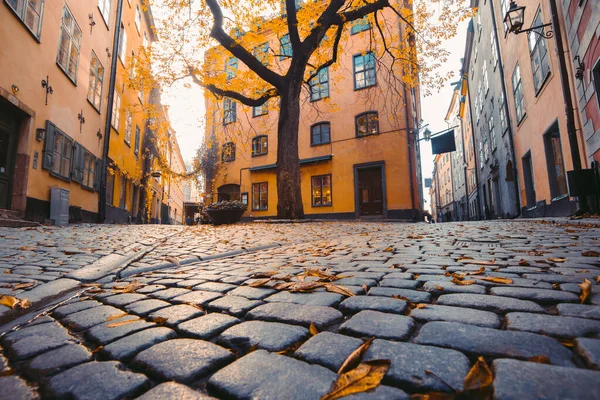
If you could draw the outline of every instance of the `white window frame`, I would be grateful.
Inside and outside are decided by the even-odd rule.
[[[115,88],[112,110],[112,114],[111,123],[112,127],[116,130],[117,134],[119,132],[120,122],[121,97],[117,90]]]
[[[127,52],[127,33],[124,25],[121,21],[121,29],[119,37],[119,55],[118,53],[119,59],[120,59],[122,64],[125,65],[125,61]]]
[[[77,83],[77,76],[81,47],[82,32],[73,15],[65,3],[63,10],[61,26],[59,38],[58,51],[56,62],[64,73],[75,83]],[[65,49],[66,52],[65,65],[61,64],[61,44],[63,35],[68,35],[68,48]],[[69,27],[65,25],[65,17],[67,13],[71,20],[71,26]],[[76,64],[74,70],[70,73],[69,67],[72,63]],[[73,34],[79,33],[79,40],[77,41]],[[73,55],[76,59],[73,63]],[[74,55],[73,50],[77,50]]]
[[[98,0],[98,7],[105,23],[108,28],[109,24],[110,14],[111,4],[111,0]]]
[[[96,54],[92,50],[92,54],[90,63],[89,84],[87,96],[88,100],[97,111],[100,111],[101,105],[102,94],[103,78],[104,68]],[[96,68],[94,70],[93,63],[95,59],[96,64]]]
[[[11,0],[7,0],[6,2],[9,7],[22,22],[33,35],[39,40],[41,33],[42,21],[43,17],[44,5],[44,0],[40,0],[40,7],[38,12],[32,5],[30,0],[16,0],[16,4],[13,5]],[[38,17],[38,21],[37,26],[30,26],[27,21],[31,12]]]
[[[139,5],[136,5],[135,24],[139,35],[140,32],[141,34],[141,14],[140,12]]]

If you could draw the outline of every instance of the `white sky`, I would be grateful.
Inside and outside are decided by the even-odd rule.
[[[163,88],[162,102],[169,106],[169,113],[172,126],[176,132],[183,158],[186,163],[190,163],[202,141],[204,131],[203,127],[204,109],[203,90],[192,83],[190,88],[184,87],[184,81],[180,81],[169,88]],[[452,96],[452,88],[450,84],[458,79],[465,45],[466,32],[468,24],[468,20],[461,24],[457,35],[444,43],[444,47],[451,52],[449,61],[440,72],[452,71],[456,74],[440,92],[421,99],[422,118],[425,124],[429,124],[429,128],[433,134],[448,127],[444,119]],[[432,176],[433,165],[433,157],[431,153],[431,147],[429,142],[421,141],[422,170],[424,179]],[[425,208],[429,208],[429,200],[428,189],[424,189]]]

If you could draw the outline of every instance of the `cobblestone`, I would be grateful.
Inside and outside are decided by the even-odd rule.
[[[207,340],[217,335],[226,329],[240,322],[240,320],[236,318],[223,314],[215,313],[211,313],[182,323],[177,326],[177,330],[195,338]]]
[[[25,400],[31,400],[39,398],[38,394],[31,388],[27,386],[26,382],[17,376],[0,376],[0,388],[3,388],[0,392],[0,400],[12,400],[16,399]]]
[[[417,320],[426,321],[442,321],[455,322],[493,328],[498,328],[500,325],[500,320],[498,316],[492,312],[439,305],[429,305],[425,307],[413,309],[410,314],[411,317]]]
[[[247,318],[267,321],[284,322],[301,325],[307,327],[313,322],[317,328],[322,329],[329,325],[335,324],[343,319],[342,313],[331,307],[301,305],[293,306],[283,303],[272,303],[259,306],[248,313]]]
[[[361,345],[363,341],[359,339],[330,332],[322,332],[312,337],[298,348],[294,355],[299,358],[311,364],[319,364],[337,372],[347,357]]]
[[[102,352],[107,354],[110,358],[121,360],[126,360],[132,357],[137,353],[155,344],[165,340],[173,338],[176,336],[175,332],[170,329],[163,327],[156,327],[143,330],[139,332],[129,335],[109,344],[102,349]]]
[[[585,360],[586,364],[591,368],[598,370],[600,370],[600,339],[583,338],[579,338],[575,340],[577,351],[581,357]]]
[[[215,398],[189,388],[188,386],[174,382],[167,382],[159,385],[137,398],[137,400],[164,400],[168,399],[177,400],[216,400]]]
[[[355,296],[346,299],[340,304],[339,309],[344,313],[350,313],[352,314],[357,313],[363,310],[372,310],[376,311],[400,314],[404,313],[407,305],[406,301],[392,298],[388,298],[376,296]]]
[[[544,308],[532,301],[514,299],[506,297],[472,294],[446,294],[439,297],[437,303],[443,305],[449,305],[463,307],[469,307],[501,313],[513,311],[536,312],[545,312]]]
[[[532,332],[542,334],[563,338],[571,338],[583,336],[592,336],[600,334],[600,321],[589,320],[581,318],[522,313],[510,313],[506,315],[508,329]]]
[[[134,316],[128,315],[117,319],[109,321],[99,325],[95,326],[85,333],[86,338],[96,343],[103,345],[105,345],[111,342],[144,329],[155,326],[155,324],[140,319]],[[129,323],[123,323],[127,321],[134,321]]]
[[[365,336],[396,340],[406,340],[411,333],[415,325],[413,319],[409,317],[369,310],[365,310],[360,312],[347,321],[342,324],[340,328],[340,332],[359,337]]]
[[[91,360],[92,355],[85,347],[78,345],[70,344],[51,351],[46,352],[34,358],[27,366],[27,373],[30,377],[35,378],[39,376],[44,376],[57,373],[63,370]]]
[[[153,321],[160,319],[164,319],[164,324],[168,326],[172,327],[180,323],[190,319],[205,314],[202,310],[196,307],[188,305],[181,304],[163,308],[154,312],[149,315],[149,319]]]

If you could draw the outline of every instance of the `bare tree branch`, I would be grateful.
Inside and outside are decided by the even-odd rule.
[[[288,27],[288,31],[293,52],[301,51],[301,46],[302,44],[299,36],[298,27],[297,15],[296,8],[296,0],[286,0],[285,6],[286,8],[286,15]]]
[[[319,74],[320,71],[332,65],[337,62],[339,45],[342,36],[343,30],[343,25],[339,25],[336,34],[333,45],[333,53],[331,58],[326,62],[317,68],[309,77],[306,81],[307,84],[315,77]]]

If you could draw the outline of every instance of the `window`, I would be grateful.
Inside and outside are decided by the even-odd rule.
[[[544,135],[544,141],[547,163],[548,175],[549,177],[551,196],[553,200],[568,193],[565,174],[564,161],[563,159],[560,135],[558,123],[555,123],[550,132]]]
[[[504,16],[505,16],[508,10],[508,0],[500,0],[501,10],[501,15]],[[504,30],[505,34],[506,34],[508,27],[506,23],[503,23],[504,27]]]
[[[512,77],[513,93],[518,124],[521,122],[525,114],[525,110],[524,97],[522,89],[522,84],[519,65],[517,64],[513,73]]]
[[[98,0],[98,7],[104,20],[107,26],[109,24],[111,0]]]
[[[82,35],[80,29],[66,5],[64,7],[62,20],[60,40],[57,58],[57,63],[66,74],[70,77],[72,81],[76,83],[77,79],[77,71],[80,52],[81,39]]]
[[[49,121],[47,121],[46,126],[45,143],[43,153],[43,157],[42,168],[49,170],[52,174],[65,179],[70,179],[71,165],[71,159],[73,151],[73,140]]]
[[[7,0],[7,4],[11,7],[16,14],[33,34],[33,35],[39,39],[41,31],[42,13],[44,4],[44,0]]]
[[[107,171],[106,184],[106,203],[111,206],[113,206],[114,196],[114,183],[115,177],[114,173],[108,172]]]
[[[356,116],[356,135],[357,137],[375,134],[379,133],[378,115],[377,112],[366,112]]]
[[[139,5],[136,5],[135,22],[135,23],[138,33],[140,33],[141,27],[141,15],[139,7]]]
[[[324,68],[319,71],[317,75],[312,78],[309,82],[309,84],[311,95],[311,101],[316,101],[325,98],[329,96],[329,83],[328,68]]]
[[[256,106],[252,108],[252,116],[255,117],[256,117],[268,114],[268,102],[266,102],[261,105],[262,106]]]
[[[494,119],[493,115],[491,115],[488,120],[488,127],[489,133],[492,149],[492,151],[496,149],[496,134],[494,124]]]
[[[316,124],[311,127],[311,146],[320,145],[330,143],[330,122],[322,122]]]
[[[236,104],[233,100],[229,98],[225,98],[224,101],[224,111],[223,124],[226,125],[232,123],[236,121]]]
[[[364,88],[376,85],[376,77],[375,58],[372,52],[368,52],[364,54],[355,55],[353,58],[354,76],[354,84],[355,90]]]
[[[94,52],[92,54],[90,68],[89,84],[87,98],[97,111],[100,111],[103,78],[104,68]]]
[[[492,59],[491,58],[493,69],[494,71],[496,67],[498,60],[498,56],[495,38],[494,33],[494,31],[490,31],[490,40]]]
[[[95,165],[96,167],[96,158],[93,154],[86,150],[85,149],[83,160],[83,175],[81,184],[85,187],[89,189],[93,189],[96,181],[95,176],[96,170]]]
[[[363,17],[363,18],[356,20],[351,23],[351,34],[353,35],[366,30],[370,29],[370,24],[367,16]]]
[[[130,111],[126,109],[126,123],[124,135],[124,140],[127,145],[130,145],[131,141],[132,125],[132,116]]]
[[[544,38],[544,28],[542,27],[528,33],[529,45],[534,83],[534,87],[537,95],[550,73],[550,67],[546,41]],[[539,26],[543,24],[541,10],[539,9],[534,19],[533,26]]]
[[[127,35],[124,24],[122,22],[121,25],[119,39],[119,57],[123,65],[125,62],[127,51]]]
[[[597,98],[597,101],[600,108],[600,61],[598,61],[592,70],[592,77],[595,90]]]
[[[139,155],[140,139],[140,129],[138,125],[136,125],[135,136],[134,153],[137,157]]]
[[[120,175],[120,191],[119,208],[124,209],[126,209],[127,197],[127,180],[124,175]]]
[[[114,129],[118,132],[120,125],[121,97],[119,93],[115,90],[114,93],[112,112],[111,124]]]
[[[224,144],[223,144],[222,148],[221,161],[224,162],[230,162],[235,160],[236,147],[234,142],[228,142]]]
[[[313,176],[311,182],[312,202],[312,206],[332,206],[331,177],[330,173],[329,175]]]
[[[487,64],[484,59],[483,66],[483,77],[484,91],[483,93],[484,97],[487,97],[489,90],[489,81],[488,77]]]
[[[268,210],[268,182],[263,182],[261,183],[256,183],[252,184],[252,210]]]
[[[268,61],[268,56],[269,44],[267,42],[255,47],[253,50],[253,54],[263,65],[268,66],[269,62]]]
[[[266,135],[262,135],[256,137],[252,139],[252,156],[256,156],[265,155],[268,153],[268,138]]]
[[[143,47],[147,48],[149,44],[148,37],[146,32],[144,32],[143,35]]]
[[[501,92],[498,98],[498,104],[499,104],[498,108],[500,120],[500,124],[502,136],[507,131],[508,127],[505,111],[505,105],[504,96],[502,92]]]
[[[291,57],[293,53],[289,35],[288,33],[280,38],[280,60],[282,60]]]
[[[234,78],[236,74],[236,72],[238,68],[238,59],[234,57],[229,57],[231,58],[228,58],[225,64],[226,79],[228,80]]]

